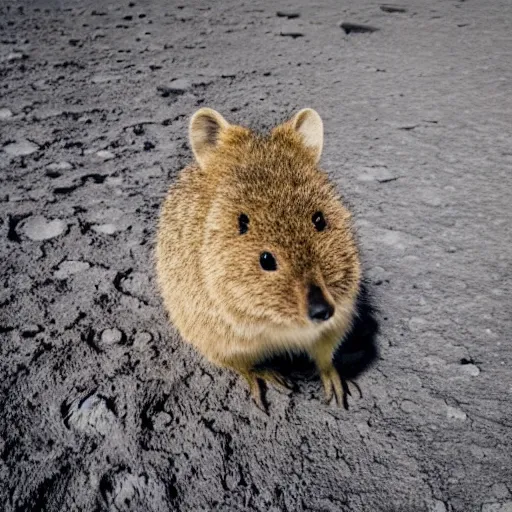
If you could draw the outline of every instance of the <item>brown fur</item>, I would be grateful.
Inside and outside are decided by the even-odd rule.
[[[257,401],[261,401],[256,378],[282,383],[278,375],[254,370],[255,363],[278,352],[300,350],[309,353],[318,366],[328,399],[334,394],[341,404],[342,392],[340,379],[332,364],[332,354],[350,327],[360,283],[360,267],[358,251],[352,234],[350,216],[326,175],[317,167],[323,136],[321,120],[313,110],[302,111],[290,121],[277,127],[268,136],[260,136],[243,127],[228,124],[217,112],[202,108],[191,120],[190,136],[197,163],[184,169],[169,191],[162,208],[158,230],[156,261],[159,286],[171,320],[184,338],[212,362],[236,370],[246,378]],[[307,291],[310,284],[320,287],[326,299],[336,307],[332,319],[320,324],[313,323],[307,315]],[[278,270],[266,273],[260,266],[259,257],[263,251],[270,251],[277,260]],[[328,226],[322,233],[315,231],[311,215],[322,210]],[[238,218],[244,212],[250,219],[248,232],[240,236]]]

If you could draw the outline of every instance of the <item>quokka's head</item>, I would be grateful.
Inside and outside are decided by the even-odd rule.
[[[318,165],[323,145],[323,122],[314,109],[302,109],[290,120],[276,127],[266,136],[259,135],[246,128],[230,124],[216,111],[202,107],[191,119],[189,133],[192,148],[210,198],[202,239],[201,265],[208,292],[223,316],[234,325],[261,324],[278,327],[328,326],[346,306],[352,303],[359,288],[360,272],[359,256],[352,232],[350,215],[343,205],[335,189]]]

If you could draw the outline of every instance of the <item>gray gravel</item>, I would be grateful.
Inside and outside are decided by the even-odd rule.
[[[98,1],[14,0],[0,3],[0,307],[0,509],[8,511],[353,511],[510,512],[512,508],[512,363],[511,334],[512,154],[512,4],[509,0],[408,2],[392,12],[373,2],[238,2]],[[250,402],[245,384],[234,375],[211,366],[185,344],[168,325],[155,285],[152,257],[156,218],[167,187],[191,157],[186,135],[189,116],[202,105],[216,108],[229,120],[264,130],[309,105],[324,117],[326,147],[321,161],[353,208],[369,280],[380,309],[379,358],[356,379],[364,395],[351,394],[348,411],[324,404],[318,379],[299,379],[294,394],[268,390],[268,417]],[[369,34],[340,28],[340,22],[380,29]]]

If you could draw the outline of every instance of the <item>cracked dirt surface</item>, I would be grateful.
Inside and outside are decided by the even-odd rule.
[[[503,512],[512,510],[511,235],[512,4],[507,0],[410,2],[381,9],[379,2],[226,2],[102,1],[25,1],[0,2],[0,398],[0,509],[8,511],[165,511],[464,511]],[[266,129],[307,105],[317,109],[325,121],[326,144],[322,162],[354,209],[369,280],[380,309],[379,357],[372,368],[357,377],[364,398],[351,397],[349,411],[323,404],[319,380],[304,380],[292,396],[269,389],[270,415],[266,416],[248,400],[245,384],[231,373],[209,366],[169,328],[155,286],[151,255],[158,208],[170,182],[191,157],[186,137],[188,118],[200,106],[214,106],[230,120]],[[379,30],[367,33],[350,24],[366,25]]]

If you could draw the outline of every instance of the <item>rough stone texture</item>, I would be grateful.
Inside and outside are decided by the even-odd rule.
[[[38,146],[31,142],[26,140],[19,141],[7,144],[3,147],[3,151],[10,156],[26,156],[32,154],[38,150]]]
[[[0,153],[0,503],[5,511],[198,511],[511,511],[512,470],[511,227],[512,4],[509,0],[408,2],[406,14],[384,13],[376,2],[294,2],[302,37],[280,37],[285,19],[275,14],[292,6],[270,2],[183,2],[183,6],[161,0],[12,1],[0,3],[0,65],[1,107],[17,114],[0,125],[0,147],[29,139],[39,151]],[[368,273],[381,309],[380,355],[374,366],[357,378],[364,398],[351,394],[349,411],[323,404],[318,380],[301,381],[295,394],[268,391],[269,417],[249,402],[245,383],[231,373],[210,366],[181,341],[167,322],[154,283],[152,252],[157,211],[167,187],[191,156],[186,137],[189,117],[200,105],[217,108],[229,119],[265,129],[305,106],[315,107],[324,118],[326,143],[322,162],[353,207]],[[65,219],[68,228],[61,236],[34,241],[26,237],[22,227],[41,219]],[[156,88],[178,77],[191,85],[181,94],[161,95]],[[343,33],[340,19],[380,28],[376,33]],[[107,236],[93,228],[114,222],[117,229]],[[117,156],[109,160],[95,156],[103,150]],[[106,329],[119,329],[120,334],[104,336]],[[55,161],[71,164],[51,170]]]
[[[10,119],[13,115],[12,111],[10,109],[6,108],[0,108],[0,120],[4,121]]]
[[[49,220],[42,216],[31,216],[28,220],[23,223],[23,232],[28,238],[34,241],[41,241],[54,238],[62,234],[66,228],[65,222],[59,219]],[[41,195],[39,190],[35,197],[42,199]]]

